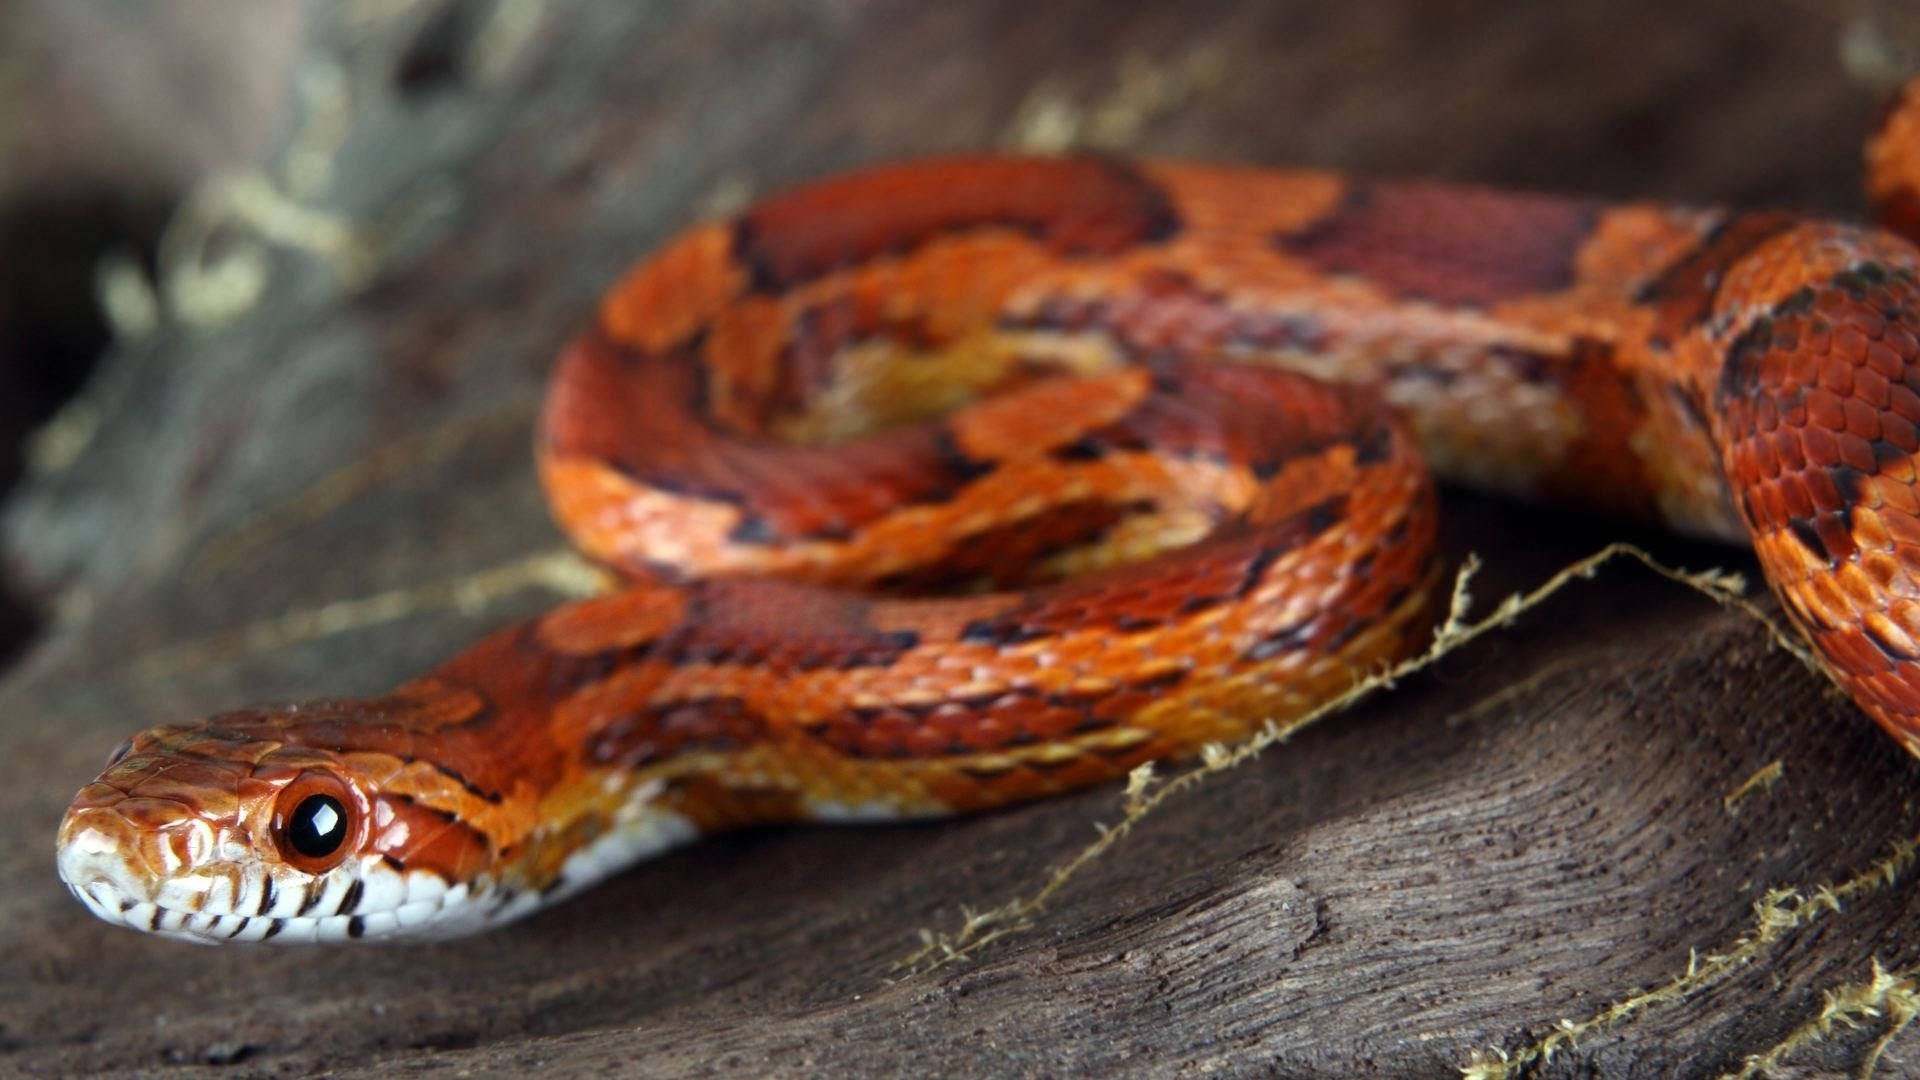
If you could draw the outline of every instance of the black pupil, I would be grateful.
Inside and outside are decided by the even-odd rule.
[[[303,799],[295,809],[287,827],[286,835],[293,848],[305,857],[319,858],[332,854],[341,846],[346,834],[346,816],[342,803],[330,795],[316,794]]]

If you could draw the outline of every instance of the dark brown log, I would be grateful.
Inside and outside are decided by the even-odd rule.
[[[49,845],[64,802],[133,727],[252,700],[378,691],[552,597],[496,588],[468,609],[417,593],[408,614],[289,640],[240,634],[353,598],[465,578],[556,546],[528,466],[527,427],[548,360],[621,267],[707,207],[875,160],[1070,134],[1132,151],[1425,175],[1628,197],[1789,205],[1849,214],[1874,96],[1841,73],[1836,42],[1848,13],[1828,0],[1285,3],[737,2],[640,5],[556,2],[317,6],[300,64],[336,64],[351,91],[338,144],[311,111],[289,118],[290,146],[332,163],[299,200],[348,224],[367,251],[264,246],[265,290],[229,318],[179,318],[113,352],[81,404],[100,424],[72,462],[32,475],[5,510],[9,572],[62,612],[0,697],[0,1073],[236,1066],[242,1074],[646,1071],[650,1074],[1444,1075],[1505,1052],[1526,1076],[1714,1075],[1776,1050],[1874,973],[1920,965],[1918,869],[1894,855],[1920,835],[1920,768],[1741,616],[1633,568],[1610,569],[1392,691],[1170,801],[1060,890],[1029,927],[937,971],[903,976],[889,965],[975,909],[1029,894],[1120,812],[1113,788],[947,825],[760,830],[666,857],[504,933],[439,948],[197,950],[104,927],[67,896],[53,875]],[[1452,495],[1450,550],[1486,556],[1481,597],[1522,589],[1627,529]],[[1856,1070],[1911,998],[1882,994],[1879,1010],[1783,1054],[1778,1076]],[[1920,1074],[1920,1038],[1908,1031],[1886,1046],[1881,1075]],[[1743,553],[1654,540],[1675,561],[1751,568]],[[1579,1036],[1539,1055],[1565,1020]]]

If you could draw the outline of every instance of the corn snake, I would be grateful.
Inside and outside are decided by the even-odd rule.
[[[1098,159],[964,158],[874,169],[769,199],[731,221],[692,228],[617,284],[556,370],[536,449],[555,515],[581,549],[637,583],[510,628],[382,698],[247,710],[141,732],[76,799],[61,829],[60,872],[78,897],[106,920],[193,940],[315,941],[460,934],[521,916],[650,853],[730,826],[794,820],[887,820],[988,808],[1097,782],[1298,712],[1416,644],[1428,616],[1434,505],[1424,466],[1459,482],[1651,519],[1695,535],[1751,539],[1784,606],[1862,709],[1920,754],[1920,553],[1913,461],[1920,452],[1920,253],[1893,235],[1779,214],[1629,205],[1313,173]],[[1873,142],[1870,189],[1890,225],[1920,230],[1920,88]]]

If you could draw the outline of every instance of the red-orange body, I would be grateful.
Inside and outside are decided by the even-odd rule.
[[[459,932],[521,913],[656,848],[745,822],[916,817],[978,809],[1081,786],[1299,714],[1417,645],[1428,615],[1433,511],[1423,460],[1446,478],[1752,542],[1789,613],[1863,710],[1920,753],[1920,252],[1891,234],[1782,215],[1632,206],[1316,173],[1109,160],[977,158],[878,168],[767,200],[735,220],[692,228],[618,284],[557,369],[536,448],[557,519],[587,554],[633,578],[631,587],[510,628],[383,699],[237,713],[145,732],[76,802],[63,829],[62,874],[105,917],[188,937],[346,937]],[[1897,223],[1917,205],[1903,147],[1920,144],[1920,93],[1875,146],[1874,194]]]

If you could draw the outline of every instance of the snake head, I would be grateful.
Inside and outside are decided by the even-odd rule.
[[[224,940],[305,942],[400,937],[445,937],[508,918],[538,903],[538,894],[503,889],[484,872],[488,853],[470,830],[393,787],[406,787],[401,767],[379,768],[383,757],[302,744],[302,735],[365,716],[369,705],[345,702],[231,713],[192,724],[155,727],[135,736],[117,750],[100,776],[77,794],[63,820],[57,843],[58,871],[70,890],[97,915],[112,923],[206,944]],[[408,867],[408,857],[431,868]]]

